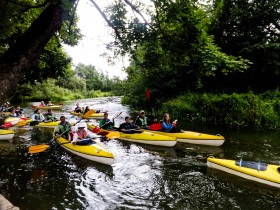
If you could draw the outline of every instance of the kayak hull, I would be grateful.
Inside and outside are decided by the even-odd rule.
[[[217,135],[213,135],[201,133],[190,131],[186,131],[182,130],[181,132],[177,133],[173,133],[158,131],[151,131],[151,132],[176,138],[178,142],[194,144],[202,145],[215,146],[220,146],[224,143],[225,139],[224,137],[218,134]]]
[[[236,161],[232,160],[220,159],[211,157],[207,157],[207,166],[210,168],[214,168],[228,173],[242,177],[246,179],[247,179],[261,183],[275,187],[280,188],[280,176],[279,169],[280,171],[280,166],[268,164],[266,164],[267,166],[266,170],[260,170],[237,165]],[[254,163],[257,165],[260,163],[256,162]]]
[[[144,131],[141,133],[136,133],[132,134],[124,133],[120,132],[120,136],[118,139],[136,143],[146,144],[159,146],[172,147],[177,143],[176,138],[168,136],[166,136],[158,134],[151,133],[151,132]]]
[[[132,133],[132,134],[120,132],[120,136],[118,139],[127,141],[135,143],[138,143],[152,145],[168,147],[173,147],[177,142],[175,137],[173,137],[157,134],[151,132],[145,131],[141,132],[143,133]],[[95,128],[95,126],[93,125],[88,124],[88,128],[91,130]],[[107,131],[103,129],[102,129],[99,131]]]
[[[91,115],[87,118],[103,119],[102,118],[104,117],[104,113],[95,113]],[[83,116],[83,114],[74,112],[70,112],[71,115],[78,116]]]
[[[62,148],[76,155],[84,158],[89,160],[108,165],[112,165],[114,162],[114,155],[109,151],[108,151],[102,143],[98,143],[98,142],[94,144],[84,146],[78,145],[73,144],[67,140],[61,137],[59,138],[57,138],[56,141],[60,144]]]
[[[12,130],[1,130],[0,128],[0,140],[9,140],[13,138],[14,136],[14,131]]]
[[[52,122],[41,122],[37,125],[35,126],[41,127],[54,128],[58,125],[60,121],[56,121]]]
[[[46,110],[50,109],[55,110],[61,110],[63,106],[64,105],[54,105],[50,106],[32,106],[32,109],[42,109]]]

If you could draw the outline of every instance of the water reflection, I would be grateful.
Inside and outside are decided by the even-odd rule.
[[[0,190],[14,205],[19,206],[21,210],[38,209],[42,210],[57,209],[280,209],[279,190],[219,171],[207,168],[206,160],[209,155],[222,158],[233,159],[261,160],[268,163],[279,164],[279,152],[280,144],[278,140],[279,134],[271,132],[230,131],[219,128],[196,127],[191,125],[180,124],[181,129],[213,134],[219,133],[225,136],[226,142],[220,147],[216,147],[179,143],[173,148],[160,147],[115,140],[104,142],[106,146],[115,156],[115,162],[111,167],[80,158],[61,149],[50,149],[43,153],[30,155],[26,152],[29,146],[48,142],[52,137],[52,129],[26,126],[15,129],[15,136],[12,142],[0,142]],[[71,117],[69,112],[73,110],[77,101],[82,106],[86,106],[103,111],[108,111],[110,119],[122,111],[121,116],[116,119],[116,126],[123,121],[125,116],[130,114],[129,108],[120,104],[120,97],[95,99],[75,100],[66,102],[62,111],[54,111],[58,117],[62,115]],[[29,107],[26,111],[28,116],[32,111]],[[98,120],[93,120],[93,123],[98,123]]]

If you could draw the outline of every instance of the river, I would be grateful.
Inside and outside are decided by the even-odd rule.
[[[209,209],[280,209],[280,193],[279,189],[248,180],[220,171],[207,168],[206,162],[207,156],[212,156],[229,159],[239,159],[265,162],[280,165],[279,154],[280,145],[279,134],[275,132],[243,130],[233,131],[229,129],[206,126],[188,125],[178,121],[178,125],[183,129],[222,135],[227,139],[221,147],[201,146],[181,143],[177,143],[174,148],[168,148],[136,144],[113,140],[106,142],[106,146],[115,156],[115,162],[112,166],[108,166],[89,161],[68,153],[62,150],[40,153],[32,156],[27,153],[28,146],[48,142],[52,137],[52,129],[27,126],[13,128],[16,132],[13,141],[0,141],[0,193],[22,210],[56,210],[69,209],[74,210],[95,209]],[[86,106],[103,111],[108,111],[110,119],[122,111],[122,113],[116,120],[116,124],[123,122],[125,116],[131,114],[129,107],[120,105],[120,98],[115,97],[69,101],[65,102],[63,111],[55,111],[57,116],[65,115],[71,117],[69,112],[73,110],[77,101],[82,106]],[[31,112],[31,104],[22,104],[28,116]]]

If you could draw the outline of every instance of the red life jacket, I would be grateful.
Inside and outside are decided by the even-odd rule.
[[[87,137],[87,134],[86,130],[80,131],[81,130],[77,130],[76,132],[78,136],[79,137],[83,139]]]

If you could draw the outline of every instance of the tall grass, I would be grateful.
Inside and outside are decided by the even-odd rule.
[[[234,127],[249,127],[271,129],[280,129],[280,103],[279,98],[280,94],[279,91],[273,91],[262,94],[252,94],[254,93],[238,94],[234,93],[230,95],[224,94],[197,94],[189,93],[167,102],[162,105],[160,112],[169,112],[174,118],[183,119],[195,120],[199,122],[206,122]]]

